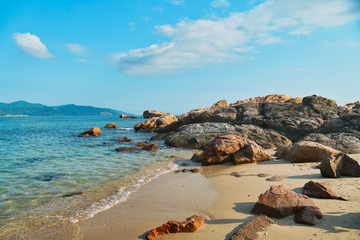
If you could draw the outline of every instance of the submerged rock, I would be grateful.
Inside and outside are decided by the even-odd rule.
[[[141,149],[144,150],[148,151],[155,150],[158,148],[158,147],[156,143],[152,144],[146,145]]]
[[[251,140],[234,135],[227,135],[223,136],[219,136],[212,142],[206,146],[205,146],[202,154],[200,158],[202,165],[208,165],[228,162],[232,161],[236,165],[246,163],[252,163],[269,160],[273,160],[273,158],[261,147]]]
[[[32,178],[33,179],[39,181],[43,181],[47,182],[56,180],[66,175],[62,173],[44,173],[46,174],[39,175]]]
[[[101,133],[101,129],[96,127],[94,127],[90,129],[81,133],[82,134],[78,135],[78,137],[82,137],[95,136],[99,136]]]
[[[146,238],[147,240],[151,240],[158,236],[166,234],[175,233],[190,233],[194,232],[203,225],[205,220],[204,218],[200,216],[195,215],[185,220],[187,221],[181,222],[173,221],[171,220],[159,227],[150,231],[147,235]]]
[[[123,151],[131,151],[138,150],[138,148],[136,147],[132,147],[126,148],[120,147],[115,150],[120,152]]]
[[[257,202],[251,211],[251,213],[258,214],[263,214],[270,217],[283,218],[295,214],[295,222],[311,225],[317,225],[318,220],[322,218],[322,211],[313,200],[309,199],[306,195],[296,193],[286,188],[282,185],[277,186],[273,185],[265,193],[260,195]]]
[[[83,192],[79,191],[80,192],[74,192],[65,194],[61,197],[70,197],[83,194]]]

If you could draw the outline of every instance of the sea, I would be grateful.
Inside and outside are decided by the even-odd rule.
[[[56,231],[64,231],[60,225],[65,226],[93,217],[94,215],[126,200],[141,186],[164,173],[174,171],[194,154],[194,150],[170,147],[165,145],[163,141],[153,141],[149,140],[156,133],[135,132],[133,126],[147,119],[122,119],[116,116],[29,116],[27,117],[0,117],[0,239],[35,239],[44,237],[49,229]],[[158,149],[153,151],[138,150],[134,151],[116,152],[117,147],[133,147],[140,141],[148,141],[158,144]],[[101,135],[94,137],[77,137],[80,133],[94,127],[101,127]],[[133,143],[113,141],[123,137],[131,138]],[[116,123],[118,128],[104,128],[107,123]],[[52,232],[47,239],[51,239]]]

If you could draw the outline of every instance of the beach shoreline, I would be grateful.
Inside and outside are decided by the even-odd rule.
[[[286,226],[272,225],[266,229],[266,234],[261,235],[261,239],[358,239],[360,235],[360,196],[359,189],[360,179],[347,177],[336,179],[323,178],[316,167],[317,163],[309,163],[293,164],[289,161],[281,160],[233,166],[231,163],[202,167],[197,167],[203,170],[199,173],[167,173],[162,175],[141,187],[126,201],[96,215],[92,218],[77,223],[79,230],[77,235],[78,239],[145,239],[147,233],[152,229],[157,227],[170,220],[182,221],[193,215],[203,216],[207,221],[196,233],[183,233],[163,235],[156,238],[160,240],[173,239],[229,239],[238,228],[258,215],[249,213],[260,195],[269,189],[271,185],[282,185],[298,193],[302,193],[302,186],[310,180],[327,182],[338,195],[350,200],[344,201],[324,199],[313,199],[323,211],[324,216],[315,227],[295,223],[292,216],[281,219],[273,219]],[[267,181],[270,176],[282,176],[286,179],[277,182]],[[240,173],[241,177],[232,176],[232,172]],[[267,150],[270,154],[274,154],[274,150]],[[360,159],[359,154],[351,156]]]

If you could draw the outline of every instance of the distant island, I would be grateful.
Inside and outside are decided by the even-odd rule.
[[[11,103],[0,103],[0,116],[72,116],[95,115],[119,115],[123,114],[128,115],[135,115],[133,114],[124,112],[108,108],[99,108],[91,106],[80,106],[72,104],[67,105],[55,106],[52,107],[36,103],[31,103],[24,101],[18,101]]]

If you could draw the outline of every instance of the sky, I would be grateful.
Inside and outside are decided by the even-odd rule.
[[[182,114],[196,108],[207,107],[220,100],[224,99],[231,103],[248,98],[273,94],[284,94],[296,97],[304,97],[314,94],[336,100],[339,106],[360,100],[360,0],[196,0],[155,0],[149,1],[131,0],[65,0],[59,1],[37,0],[0,0],[0,102],[8,103],[21,100],[52,106],[71,104],[111,108],[140,115],[146,109]]]

